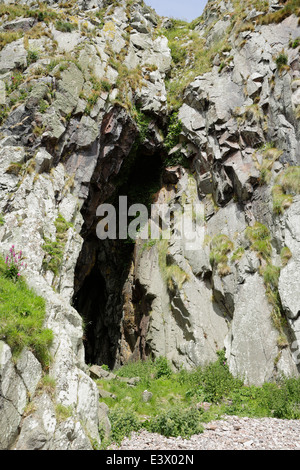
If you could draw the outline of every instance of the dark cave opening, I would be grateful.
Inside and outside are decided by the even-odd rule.
[[[150,352],[146,342],[146,332],[148,325],[151,300],[145,298],[141,286],[136,285],[132,271],[132,266],[134,261],[135,245],[134,240],[109,239],[103,240],[98,239],[96,235],[96,214],[92,229],[85,233],[84,241],[75,271],[75,275],[73,305],[83,318],[84,332],[85,360],[87,364],[107,365],[111,370],[130,360],[145,359]],[[144,204],[149,210],[157,191],[163,186],[161,178],[163,166],[161,152],[156,152],[151,155],[141,147],[135,153],[124,166],[113,182],[115,190],[111,197],[105,201],[113,204],[118,215],[118,206],[119,196],[127,196],[128,207],[134,203]],[[82,215],[86,216],[83,210]]]

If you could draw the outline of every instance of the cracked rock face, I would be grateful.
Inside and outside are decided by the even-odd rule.
[[[86,365],[117,367],[130,361],[166,355],[175,369],[199,367],[217,359],[217,352],[224,348],[231,372],[244,378],[245,383],[259,385],[280,375],[299,375],[300,323],[299,273],[300,235],[299,182],[288,180],[290,168],[299,169],[299,88],[300,78],[299,47],[300,28],[295,13],[276,23],[259,22],[266,15],[284,7],[274,0],[261,12],[250,6],[245,13],[246,30],[231,29],[234,4],[230,1],[209,2],[201,20],[194,26],[194,40],[203,39],[204,54],[226,37],[226,48],[214,52],[208,72],[188,79],[186,74],[195,57],[188,57],[184,66],[176,66],[168,40],[160,28],[172,28],[172,19],[162,19],[141,1],[82,0],[68,7],[57,1],[44,2],[62,23],[44,16],[1,20],[1,31],[21,34],[0,50],[0,90],[1,122],[0,157],[0,253],[5,256],[12,244],[22,250],[27,262],[26,283],[46,300],[45,327],[53,330],[52,361],[47,372],[56,384],[52,392],[41,386],[45,371],[30,350],[25,349],[16,361],[4,338],[0,336],[0,449],[90,450],[100,445],[99,424],[109,433],[110,425],[105,407],[99,405],[99,391]],[[97,207],[108,202],[118,206],[120,196],[128,196],[128,204],[143,203],[156,209],[163,203],[170,212],[170,237],[152,240],[141,237],[99,240]],[[178,236],[178,223],[187,209],[193,229],[202,236],[196,243]],[[182,82],[186,84],[175,112],[168,103],[173,85]],[[178,115],[179,136],[168,123],[170,115]],[[59,248],[59,264],[45,248],[46,244]],[[275,60],[283,53],[284,67]],[[58,409],[68,412],[63,420]]]

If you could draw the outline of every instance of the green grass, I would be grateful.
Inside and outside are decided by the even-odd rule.
[[[258,150],[258,154],[260,154],[262,158],[261,162],[259,163],[255,153],[253,158],[254,158],[257,167],[260,172],[260,183],[261,185],[270,183],[271,178],[272,174],[271,172],[274,164],[280,157],[283,153],[283,150],[277,149],[273,143],[268,143]]]
[[[66,221],[60,213],[55,221],[56,233],[56,238],[55,242],[45,237],[45,242],[42,247],[47,255],[45,257],[43,261],[43,269],[52,271],[56,277],[59,273],[60,269],[63,258],[65,246],[67,239],[67,233],[72,224]]]
[[[181,289],[183,285],[189,278],[188,274],[181,268],[175,264],[169,264],[168,260],[168,256],[169,241],[166,239],[162,239],[157,242],[158,252],[158,257],[160,270],[162,277],[164,281],[167,285],[170,291],[174,291],[176,288]]]
[[[284,19],[293,14],[294,14],[299,17],[300,15],[300,9],[299,0],[286,0],[288,1],[283,2],[285,1],[280,2],[284,4],[284,6],[281,10],[270,13],[267,14],[258,19],[258,23],[262,25],[264,25],[274,23],[279,23],[283,21]]]
[[[27,286],[25,282],[22,278],[14,282],[13,280],[5,278],[6,266],[4,260],[0,258],[0,339],[7,343],[11,347],[13,356],[17,357],[24,347],[30,349],[43,366],[47,367],[50,361],[49,348],[53,338],[52,332],[48,329],[43,328],[45,316],[45,300],[37,295],[31,290]]]
[[[219,275],[221,276],[225,276],[230,273],[230,269],[228,265],[228,255],[234,248],[234,244],[227,236],[223,234],[218,234],[220,235],[215,236],[210,243],[210,260],[211,266],[216,267]]]
[[[276,57],[275,61],[277,66],[277,68],[279,71],[283,68],[288,65],[288,56],[283,52],[282,52]]]
[[[254,222],[256,223],[252,226],[247,228],[245,232],[245,236],[251,243],[251,249],[256,252],[258,257],[268,262],[270,259],[272,253],[271,238],[270,232],[268,228],[264,225],[258,222]]]
[[[203,423],[216,419],[220,419],[224,414],[254,417],[273,417],[289,419],[300,419],[300,379],[280,377],[275,383],[266,383],[260,387],[243,385],[243,379],[233,377],[229,370],[225,356],[224,351],[219,351],[217,362],[189,371],[183,369],[177,372],[172,372],[168,361],[164,358],[159,358],[155,361],[141,361],[124,366],[115,372],[119,377],[140,377],[140,382],[134,387],[115,379],[109,381],[101,380],[96,381],[99,387],[113,393],[117,398],[101,398],[109,407],[109,417],[112,428],[110,438],[103,441],[103,446],[108,447],[111,442],[120,443],[125,436],[129,436],[131,432],[145,429],[166,436],[176,437],[180,436],[188,438],[193,434],[201,433],[203,429]],[[141,399],[145,389],[152,393],[152,398],[146,403]],[[212,405],[206,411],[196,405],[202,402],[208,402]]]
[[[273,203],[273,211],[277,214],[283,214],[286,209],[289,208],[293,201],[293,196],[300,194],[300,166],[290,166],[283,170],[278,176],[275,181],[275,184],[272,189]]]
[[[73,31],[79,28],[78,27],[76,24],[70,22],[66,22],[59,20],[55,23],[55,27],[58,31],[71,33]]]

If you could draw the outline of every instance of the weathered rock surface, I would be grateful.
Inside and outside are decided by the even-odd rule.
[[[0,50],[0,92],[1,120],[0,160],[0,251],[4,256],[13,244],[23,251],[27,264],[25,276],[29,286],[47,300],[45,326],[54,332],[49,373],[55,382],[54,390],[40,389],[45,371],[31,352],[25,349],[15,364],[4,337],[0,342],[0,449],[89,450],[100,445],[99,426],[109,435],[110,425],[106,407],[99,404],[99,390],[94,379],[115,376],[99,367],[104,364],[112,368],[132,360],[164,355],[177,367],[192,368],[216,360],[218,350],[225,349],[231,373],[244,377],[246,383],[259,385],[279,375],[299,375],[300,325],[299,271],[300,237],[299,226],[300,210],[297,189],[279,213],[273,211],[272,188],[288,167],[300,165],[299,121],[300,85],[299,45],[300,29],[297,16],[292,13],[279,23],[259,24],[259,20],[265,13],[249,7],[245,21],[252,23],[248,30],[240,32],[235,28],[227,38],[234,6],[230,1],[209,2],[202,19],[194,28],[195,38],[206,39],[205,48],[214,47],[226,36],[226,48],[213,56],[210,72],[191,78],[184,91],[178,115],[182,128],[174,147],[166,149],[168,94],[172,88],[171,70],[174,65],[167,38],[161,34],[161,25],[172,28],[172,20],[160,18],[139,0],[133,4],[122,1],[117,4],[104,0],[83,0],[72,6],[50,0],[45,2],[65,22],[65,8],[71,8],[72,18],[62,26],[59,22],[33,18],[2,19],[2,34],[18,33]],[[130,204],[143,201],[149,192],[155,196],[146,200],[157,208],[163,203],[171,213],[169,238],[159,240],[139,239],[133,244],[123,232],[120,239],[100,240],[97,232],[100,204],[119,201],[120,196],[128,195]],[[264,248],[258,249],[248,232],[258,222],[268,230]],[[187,210],[190,236],[193,228],[198,237],[195,243],[187,236],[178,237],[178,223],[185,220],[183,210]],[[275,269],[280,278],[270,286],[264,276],[266,267]],[[53,255],[46,250],[45,243],[60,249],[59,262],[53,268]],[[292,255],[284,263],[280,255],[286,246]],[[271,1],[269,12],[284,8],[279,2]],[[277,304],[275,323],[271,294],[276,294]],[[184,67],[174,80],[186,79]],[[286,63],[281,67],[276,59],[281,53]],[[58,228],[62,217],[64,221],[64,234]],[[134,386],[135,380],[124,379],[129,385]],[[89,370],[85,362],[94,364]]]

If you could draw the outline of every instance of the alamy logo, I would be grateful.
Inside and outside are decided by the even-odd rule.
[[[204,239],[204,205],[195,203],[182,206],[178,204],[174,204],[171,208],[168,204],[155,204],[151,205],[150,213],[145,205],[141,204],[134,204],[128,207],[128,203],[127,196],[120,196],[118,211],[112,204],[103,204],[98,207],[96,214],[100,219],[97,225],[96,231],[98,238],[102,240],[109,239],[116,239],[125,240],[129,237],[133,240],[141,239],[145,240],[174,239],[179,239],[184,242],[186,250],[196,250],[201,249]]]

